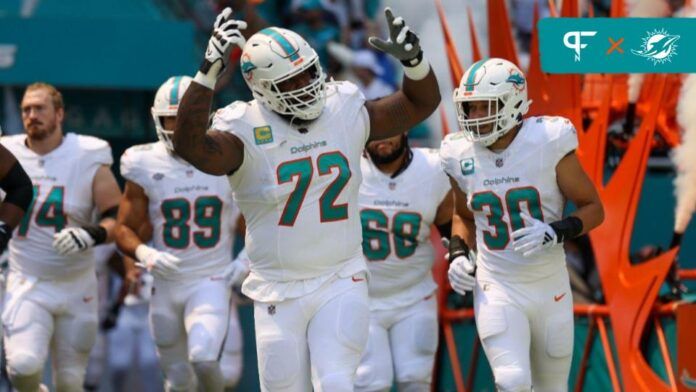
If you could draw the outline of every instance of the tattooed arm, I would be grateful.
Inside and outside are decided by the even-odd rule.
[[[369,42],[373,47],[399,60],[404,67],[404,77],[402,89],[391,95],[381,99],[364,103],[370,119],[370,140],[378,140],[399,135],[428,117],[437,107],[441,99],[436,78],[428,62],[424,59],[417,35],[409,29],[402,17],[395,17],[390,8],[385,8],[385,14],[390,36],[387,42],[377,37],[370,37]]]
[[[240,139],[229,133],[212,130],[208,132],[208,121],[213,94],[212,90],[193,81],[183,97],[178,110],[176,126],[172,140],[177,154],[203,172],[214,175],[226,175],[235,170],[242,164],[244,147]]]
[[[246,28],[245,22],[232,19],[232,10],[228,7],[221,12],[216,19],[212,36],[209,41],[204,60],[193,81],[183,96],[178,109],[176,125],[172,141],[177,154],[203,172],[214,175],[222,175],[229,174],[238,168],[242,164],[244,147],[242,141],[232,134],[213,130],[208,131],[208,122],[214,90],[217,79],[229,61],[229,54],[234,45],[242,46],[244,41],[240,30]]]
[[[380,140],[401,134],[425,119],[437,108],[441,100],[438,84],[432,68],[424,79],[418,80],[413,80],[404,75],[402,89],[386,97],[365,103],[370,119],[370,140]]]

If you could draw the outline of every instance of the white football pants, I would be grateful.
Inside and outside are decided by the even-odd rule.
[[[438,334],[437,304],[435,294],[409,306],[386,310],[371,310],[368,342],[357,372],[356,391],[382,391],[391,389],[394,377],[399,385],[408,384],[418,384],[421,390],[430,391],[435,355],[437,350]]]
[[[243,336],[239,319],[237,305],[234,297],[230,302],[229,319],[226,339],[223,348],[222,356],[220,360],[220,365],[226,388],[234,388],[240,380],[243,367],[242,357],[243,341]]]
[[[474,304],[477,330],[494,375],[496,385],[499,391],[529,391],[542,392],[549,391],[558,392],[567,390],[573,350],[574,330],[573,305],[567,270],[563,267],[558,273],[539,281],[528,283],[511,283],[479,274],[474,293]]]
[[[5,344],[7,356],[7,368],[14,387],[19,391],[34,391],[38,389],[45,362],[50,348],[53,365],[54,384],[57,391],[82,391],[83,384],[89,353],[95,341],[98,328],[98,314],[97,281],[94,269],[88,269],[75,276],[58,280],[42,280],[13,271],[9,273],[2,320],[5,327]]]
[[[301,297],[274,303],[255,302],[254,309],[258,364],[262,391],[283,392],[304,392],[312,390],[319,392],[332,392],[353,391],[356,371],[368,336],[369,314],[369,302],[365,274],[361,273],[352,277],[342,278],[335,276],[314,292]]]
[[[195,387],[195,378],[192,364],[219,361],[228,323],[229,303],[230,291],[223,279],[210,277],[187,281],[169,281],[155,278],[150,305],[150,329],[156,345],[160,363],[166,378],[166,390],[171,391],[188,391]]]

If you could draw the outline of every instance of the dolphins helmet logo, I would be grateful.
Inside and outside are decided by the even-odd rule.
[[[243,75],[245,79],[249,80],[253,79],[253,72],[251,72],[257,68],[255,64],[253,64],[248,54],[244,53],[241,58],[241,70]]]
[[[525,89],[525,84],[526,80],[525,79],[521,74],[517,73],[514,69],[510,69],[509,71],[509,75],[505,82],[510,82],[517,91],[521,91]]]
[[[660,64],[671,61],[671,57],[677,54],[677,46],[676,42],[680,39],[679,35],[669,35],[666,30],[663,29],[659,30],[655,30],[651,32],[647,32],[647,36],[643,40],[640,50],[631,49],[633,54],[644,57],[652,61],[654,65]]]

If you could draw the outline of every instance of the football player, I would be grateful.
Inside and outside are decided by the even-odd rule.
[[[30,179],[24,170],[21,165],[10,151],[0,144],[0,187],[4,196],[0,208],[0,254],[3,258],[0,262],[0,295],[4,296],[5,288],[5,274],[7,263],[7,259],[5,253],[14,228],[18,225],[26,211],[31,203],[33,196],[33,187]],[[2,336],[3,330],[0,322],[0,336]],[[2,347],[2,341],[0,341],[0,350]],[[3,310],[0,305],[0,312]]]
[[[223,391],[223,382],[219,359],[228,324],[230,286],[246,275],[246,267],[240,262],[231,263],[233,235],[236,218],[230,185],[226,178],[203,173],[177,155],[172,149],[171,138],[181,98],[193,80],[186,76],[176,76],[168,79],[157,91],[152,111],[159,142],[130,147],[121,157],[121,174],[127,179],[118,217],[117,244],[122,252],[134,258],[154,276],[153,293],[150,304],[150,325],[166,380],[167,391],[186,391],[194,388],[197,379],[203,391]],[[153,227],[152,246],[147,245],[136,233],[143,221],[149,221]]]
[[[352,391],[355,375],[368,334],[369,313],[365,262],[362,254],[358,194],[361,179],[360,158],[367,141],[399,135],[431,114],[440,101],[436,78],[425,60],[417,38],[402,19],[385,10],[391,37],[387,42],[372,36],[371,44],[400,60],[404,66],[404,87],[392,95],[376,101],[366,101],[355,85],[347,82],[326,82],[317,54],[304,38],[289,30],[272,27],[257,32],[245,43],[239,30],[246,27],[245,22],[233,19],[228,7],[218,17],[201,67],[182,101],[173,140],[176,152],[204,172],[229,176],[237,202],[247,222],[246,247],[251,263],[251,273],[243,283],[242,292],[253,299],[260,379],[263,391],[308,391]],[[208,116],[217,76],[226,64],[233,44],[242,46],[241,71],[255,99],[249,102],[235,102],[218,111],[208,131]]]
[[[4,193],[4,197],[0,206],[0,254],[4,253],[11,238],[13,229],[17,226],[31,203],[33,196],[32,182],[20,164],[12,153],[5,146],[0,145],[0,188]]]
[[[508,60],[492,58],[474,63],[465,73],[453,96],[461,132],[446,136],[441,147],[442,167],[450,177],[455,197],[455,215],[450,246],[449,278],[454,290],[462,294],[473,289],[476,324],[482,344],[493,371],[497,388],[505,391],[566,391],[573,350],[573,307],[562,241],[587,232],[603,221],[603,208],[596,189],[583,170],[575,153],[578,143],[575,129],[570,121],[561,117],[522,117],[528,112],[527,82],[523,73]],[[572,201],[577,209],[567,217],[562,216],[567,199]],[[468,248],[477,249],[477,258],[468,254]],[[476,265],[476,280],[471,276]]]
[[[431,226],[435,223],[443,235],[449,237],[453,203],[450,183],[441,168],[440,159],[436,150],[409,147],[406,134],[368,143],[361,165],[363,179],[359,196],[363,238],[362,246],[370,272],[369,291],[371,312],[368,342],[357,372],[356,391],[385,391],[390,389],[395,378],[400,392],[429,391],[438,339],[437,305],[434,293],[437,288],[431,273],[435,253],[430,241]]]
[[[98,138],[63,132],[64,107],[61,93],[52,86],[44,83],[36,83],[27,87],[21,103],[21,114],[26,134],[2,137],[2,142],[19,160],[33,182],[34,200],[15,232],[9,247],[10,270],[2,319],[5,326],[5,342],[9,375],[13,385],[18,391],[35,391],[39,389],[43,368],[50,346],[55,388],[60,391],[81,390],[89,353],[94,343],[98,327],[97,302],[97,286],[93,246],[111,241],[121,191],[110,169],[112,158],[109,144]],[[100,212],[99,224],[95,224],[91,214],[95,208]]]

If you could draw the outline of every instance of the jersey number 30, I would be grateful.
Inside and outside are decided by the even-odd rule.
[[[317,158],[317,165],[319,176],[331,175],[334,168],[338,170],[338,175],[328,186],[320,198],[320,222],[327,222],[343,220],[348,219],[348,207],[346,203],[337,205],[335,203],[338,197],[348,182],[351,176],[351,171],[347,160],[344,155],[337,151],[320,154]],[[289,196],[278,223],[281,226],[293,227],[313,177],[313,166],[311,157],[307,157],[282,163],[277,167],[277,179],[279,185],[296,180],[295,188]]]
[[[482,212],[487,208],[488,212],[487,216],[489,226],[494,229],[494,233],[487,230],[483,230],[483,237],[485,245],[491,250],[502,250],[507,246],[510,240],[510,233],[507,222],[503,219],[505,211],[503,206],[503,202],[498,195],[490,191],[473,194],[471,201],[471,206],[473,211]],[[505,197],[505,202],[510,220],[510,226],[513,231],[524,227],[524,223],[520,215],[522,202],[526,204],[530,214],[534,218],[543,221],[543,216],[539,192],[535,187],[523,187],[508,190]]]

